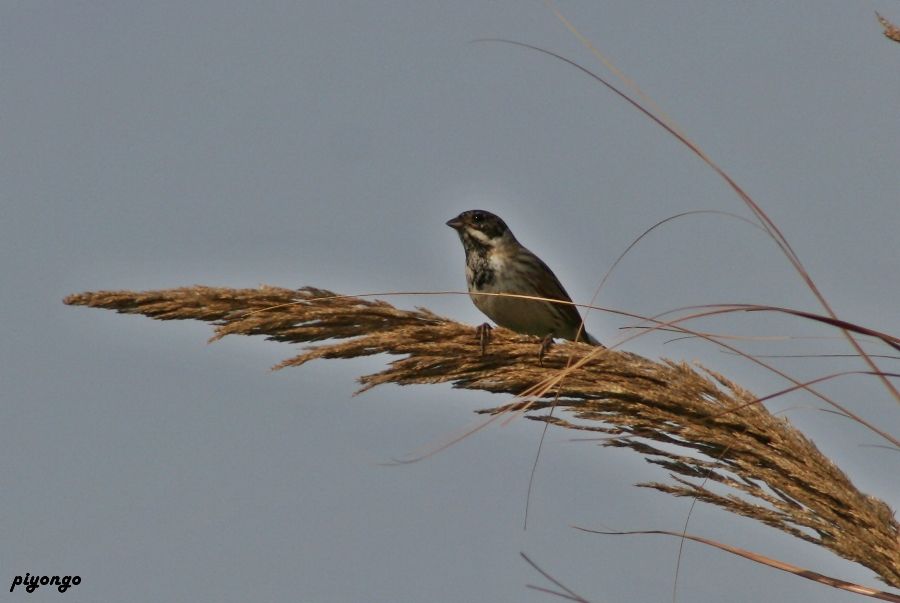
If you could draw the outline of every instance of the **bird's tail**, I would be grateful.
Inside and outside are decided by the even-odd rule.
[[[594,346],[598,346],[603,347],[603,344],[589,333],[585,330],[582,330],[578,337],[578,341]]]

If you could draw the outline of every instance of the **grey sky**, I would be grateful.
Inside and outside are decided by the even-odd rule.
[[[501,403],[504,398],[443,387],[383,387],[354,399],[355,376],[378,370],[386,358],[320,363],[272,374],[267,370],[296,348],[243,337],[207,345],[208,325],[160,322],[61,305],[66,293],[100,289],[148,289],[192,284],[318,286],[344,292],[464,289],[463,252],[445,221],[465,208],[482,207],[502,214],[520,240],[550,264],[576,300],[587,301],[609,265],[642,230],[675,213],[699,208],[749,213],[714,174],[647,119],[579,72],[534,52],[471,40],[497,36],[537,44],[602,69],[540,2],[0,2],[0,247],[3,343],[0,347],[0,505],[3,510],[0,585],[21,573],[82,575],[83,583],[62,595],[44,587],[27,600],[106,601],[549,601],[524,585],[545,584],[517,555],[522,550],[574,590],[595,601],[670,601],[678,542],[649,537],[612,539],[576,533],[569,525],[679,529],[690,504],[631,486],[663,475],[632,454],[569,441],[570,434],[551,430],[538,469],[528,532],[521,529],[526,487],[541,428],[528,420],[485,431],[424,462],[392,469],[378,464],[438,440],[477,421],[471,410]],[[900,332],[900,248],[899,46],[882,38],[873,10],[900,22],[897,2],[804,2],[559,2],[566,15],[649,94],[771,214],[841,316],[892,333]],[[757,302],[819,310],[772,242],[738,221],[708,216],[677,221],[648,238],[621,265],[597,300],[603,306],[650,314],[694,303]],[[688,543],[681,562],[679,601],[849,601],[857,598]],[[898,505],[900,455],[860,444],[883,443],[799,395],[774,401],[868,492]],[[698,505],[691,530],[847,580],[878,586],[871,572],[753,523]],[[628,349],[653,357],[698,360],[763,395],[785,384],[699,341],[635,340]],[[827,391],[890,432],[900,433],[899,407],[869,378],[833,382]],[[824,329],[781,318],[753,315],[702,324],[706,328],[760,335],[833,335]],[[400,306],[420,305],[473,324],[484,320],[465,297],[389,299]],[[840,340],[803,340],[750,346],[759,353],[847,352]],[[803,378],[861,366],[861,362],[804,359],[780,364]],[[587,319],[591,332],[608,343],[622,336],[623,319],[595,312]]]

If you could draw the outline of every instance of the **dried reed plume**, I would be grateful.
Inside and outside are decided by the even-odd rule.
[[[880,13],[876,12],[876,17],[883,29],[884,36],[896,42],[900,42],[900,28],[884,17]]]
[[[265,286],[255,289],[229,289],[199,286],[147,292],[89,292],[66,297],[65,304],[104,308],[164,320],[198,319],[216,325],[214,340],[232,334],[261,335],[273,340],[296,343],[331,341],[310,348],[276,367],[298,366],[318,358],[351,358],[382,353],[400,356],[381,372],[361,377],[362,391],[383,383],[416,384],[451,382],[456,387],[530,397],[531,404],[515,403],[488,412],[523,410],[533,419],[553,421],[557,426],[604,433],[603,445],[630,448],[669,471],[672,482],[638,484],[678,496],[694,497],[746,517],[752,518],[868,567],[889,586],[900,587],[900,528],[889,505],[857,490],[846,475],[785,419],[772,416],[753,394],[713,371],[679,362],[649,360],[634,354],[567,342],[554,346],[539,366],[536,339],[495,328],[487,354],[482,356],[472,328],[437,315],[425,309],[402,310],[383,301],[344,296],[316,288],[293,290]],[[546,413],[533,413],[550,405],[555,397],[560,408],[568,409],[567,418],[548,418]],[[560,381],[560,374],[570,361],[575,368]]]

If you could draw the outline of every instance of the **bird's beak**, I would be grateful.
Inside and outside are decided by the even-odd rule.
[[[458,216],[446,222],[446,225],[456,230],[460,230],[464,224],[462,220]]]

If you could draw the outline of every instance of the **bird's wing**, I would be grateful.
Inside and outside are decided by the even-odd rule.
[[[554,304],[554,310],[562,316],[566,324],[570,325],[576,333],[580,327],[581,332],[577,339],[581,342],[596,346],[602,346],[601,342],[587,332],[583,325],[582,317],[577,307],[571,304]],[[555,275],[544,262],[535,256],[538,262],[544,266],[550,278],[541,280],[537,287],[539,296],[571,302],[571,298]]]
[[[550,268],[537,256],[533,256],[536,261],[543,267],[545,274],[550,278],[543,278],[534,284],[539,296],[550,299],[554,299],[571,302],[571,298]],[[556,311],[563,315],[567,323],[573,325],[575,328],[582,323],[582,319],[577,307],[571,304],[554,304]]]

